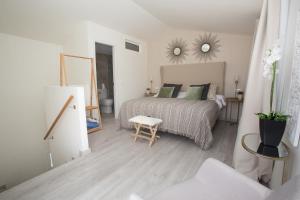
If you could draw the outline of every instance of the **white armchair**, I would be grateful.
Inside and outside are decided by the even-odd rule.
[[[297,176],[283,186],[277,191],[272,191],[269,189],[251,179],[239,173],[230,167],[212,158],[206,160],[197,173],[196,176],[189,180],[171,187],[154,197],[153,200],[288,200],[300,200],[300,176]],[[132,200],[143,200],[136,196],[133,196]]]
[[[205,161],[197,173],[196,176],[189,180],[180,184],[173,186],[160,194],[153,199],[158,200],[181,200],[185,199],[190,200],[262,200],[270,194],[270,190],[267,188],[243,175],[242,175],[230,167],[224,164],[219,161],[210,158]]]

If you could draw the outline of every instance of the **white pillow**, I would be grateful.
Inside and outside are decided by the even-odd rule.
[[[225,105],[226,107],[225,97],[222,95],[216,95],[216,99],[215,100],[221,110]]]
[[[220,102],[222,105],[222,106],[226,106],[225,96],[223,95],[218,95],[217,93],[216,98],[216,100]]]
[[[177,98],[181,99],[186,97],[187,93],[186,91],[181,91],[177,94],[179,95],[175,98]]]
[[[217,86],[214,84],[210,84],[209,91],[208,92],[207,99],[212,100],[216,100],[216,98]]]

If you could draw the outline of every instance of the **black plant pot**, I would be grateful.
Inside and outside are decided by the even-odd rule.
[[[267,156],[274,157],[279,157],[279,155],[278,148],[273,146],[265,145],[262,143],[261,142],[258,148],[257,153]]]
[[[286,121],[279,121],[263,119],[260,119],[259,123],[260,131],[261,142],[265,145],[276,147],[280,144],[282,138],[285,130],[286,125]]]

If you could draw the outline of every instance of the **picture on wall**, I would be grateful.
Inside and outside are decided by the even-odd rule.
[[[180,63],[184,61],[187,55],[188,50],[186,41],[185,41],[182,39],[180,39],[176,38],[168,44],[167,51],[167,57],[169,58],[170,62],[175,63]]]
[[[211,33],[205,33],[201,35],[200,34],[199,38],[195,39],[193,51],[193,55],[195,56],[201,61],[207,62],[207,61],[212,59],[212,58],[217,56],[217,54],[220,50],[221,45],[220,44],[220,40],[216,37],[218,36]]]

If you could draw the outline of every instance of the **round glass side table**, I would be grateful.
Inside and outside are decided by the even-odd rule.
[[[257,142],[258,141],[260,141],[260,135],[257,133],[250,133],[244,135],[241,140],[243,148],[248,152],[260,158],[270,159],[270,160],[274,161],[273,169],[273,172],[276,171],[274,169],[275,168],[281,168],[281,179],[279,185],[280,185],[285,182],[286,175],[284,174],[285,170],[286,162],[288,158],[289,154],[289,150],[287,145],[283,142],[280,143],[278,147],[267,146]],[[274,172],[271,178],[273,179],[274,175]],[[275,184],[276,185],[275,187],[279,186]],[[279,165],[279,167],[275,167],[278,166]]]

